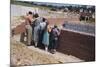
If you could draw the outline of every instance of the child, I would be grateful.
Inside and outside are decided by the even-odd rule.
[[[50,36],[51,40],[50,43],[51,41],[51,47],[52,45],[51,49],[51,53],[53,53],[53,55],[56,51],[58,45],[58,41],[60,33],[60,31],[57,26],[58,25],[54,25],[54,27],[52,28]]]

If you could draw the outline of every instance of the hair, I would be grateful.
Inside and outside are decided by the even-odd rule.
[[[38,13],[37,13],[33,15],[35,18],[39,17]]]
[[[45,33],[48,29],[48,25],[46,24],[44,31]]]
[[[32,15],[32,12],[30,11],[27,13]]]
[[[43,22],[47,21],[45,20],[47,19],[43,18]]]
[[[54,28],[57,28],[57,25],[54,25]]]
[[[45,18],[44,17],[45,21],[47,20],[46,25],[44,30],[45,32],[48,31],[49,33],[48,28],[49,24],[48,20]]]

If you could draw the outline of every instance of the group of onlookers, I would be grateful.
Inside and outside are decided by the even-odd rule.
[[[26,14],[25,19],[25,26],[26,32],[25,32],[27,36],[27,45],[32,45],[32,43],[33,41],[36,48],[38,45],[44,45],[45,46],[45,50],[48,51],[50,50],[51,53],[55,53],[57,48],[59,38],[60,32],[60,31],[57,25],[56,24],[51,27],[49,24],[48,20],[46,18],[42,17],[39,16],[38,13],[35,13],[35,14],[30,11]]]

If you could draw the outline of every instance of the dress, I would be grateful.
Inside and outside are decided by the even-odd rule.
[[[46,30],[46,32],[44,32],[42,43],[47,46],[49,46],[49,34]]]

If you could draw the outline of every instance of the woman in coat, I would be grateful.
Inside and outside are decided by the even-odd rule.
[[[43,38],[42,43],[43,43],[45,47],[45,51],[48,51],[49,41],[49,35],[47,26],[46,26],[43,36]]]
[[[33,38],[35,45],[36,48],[39,40],[39,35],[40,23],[40,19],[38,15],[39,14],[35,14],[34,18],[35,17],[36,18],[34,22],[34,28],[33,26],[34,32],[33,30],[34,34],[33,32]]]

